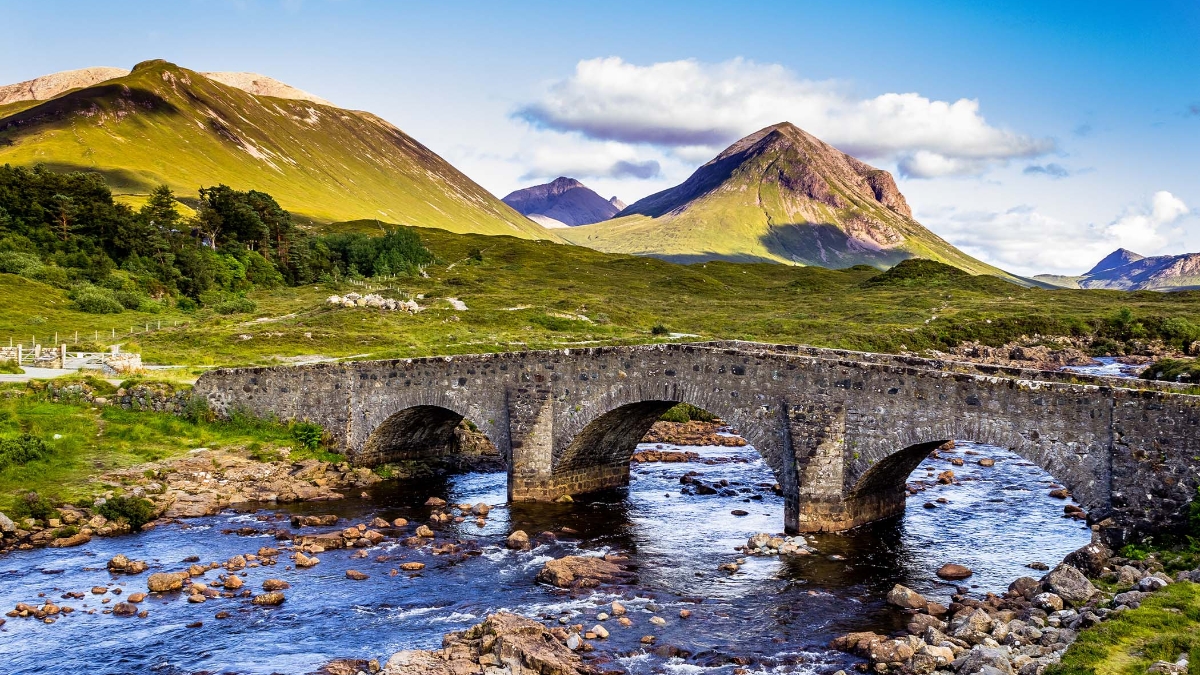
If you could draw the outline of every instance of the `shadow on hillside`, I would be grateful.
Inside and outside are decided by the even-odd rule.
[[[885,269],[913,256],[911,253],[898,249],[876,249],[850,237],[839,226],[823,223],[798,223],[771,226],[768,232],[759,238],[761,244],[774,255],[797,264],[813,265],[837,269],[863,264]]]

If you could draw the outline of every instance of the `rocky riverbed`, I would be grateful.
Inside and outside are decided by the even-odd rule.
[[[94,673],[311,672],[327,663],[330,673],[385,669],[395,653],[426,649],[454,673],[509,663],[497,645],[506,625],[548,647],[550,638],[565,647],[579,671],[657,673],[669,668],[729,675],[741,671],[831,672],[863,661],[827,647],[834,638],[853,632],[891,636],[912,618],[884,601],[897,583],[949,608],[962,585],[968,598],[985,602],[989,591],[999,595],[1035,561],[1056,561],[1088,541],[1087,529],[1064,514],[1064,502],[1048,496],[1054,482],[1030,464],[996,449],[962,445],[918,469],[906,519],[849,533],[804,538],[805,554],[783,553],[787,540],[778,536],[783,506],[771,475],[751,447],[663,448],[697,454],[693,462],[637,464],[631,488],[562,504],[505,504],[505,475],[480,473],[353,485],[341,500],[263,504],[237,502],[213,515],[174,519],[140,534],[99,537],[77,547],[14,552],[0,559],[0,607],[19,613],[0,628],[0,660],[18,674],[85,661]],[[935,574],[947,561],[967,565],[975,574],[965,581],[946,582]],[[946,484],[924,478],[953,468],[956,477]],[[352,482],[355,475],[331,464],[326,471]],[[490,619],[506,612],[525,617],[520,621]],[[950,458],[971,459],[955,467]]]

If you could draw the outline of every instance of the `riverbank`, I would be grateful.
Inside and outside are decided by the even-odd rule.
[[[994,673],[1033,675],[1085,672],[1107,672],[1103,665],[1120,661],[1119,672],[1186,673],[1189,652],[1200,643],[1194,636],[1200,614],[1200,593],[1193,582],[1200,580],[1200,569],[1180,572],[1172,578],[1154,558],[1140,560],[1121,557],[1095,542],[1080,549],[1039,579],[1026,576],[1014,580],[1003,594],[988,593],[983,599],[968,597],[968,587],[959,587],[948,608],[898,584],[888,593],[887,601],[908,622],[904,631],[889,635],[872,632],[849,633],[835,639],[830,646],[865,658],[860,669],[881,673]],[[1176,635],[1159,634],[1151,626],[1165,622]],[[1188,613],[1172,621],[1171,610]],[[1169,587],[1173,589],[1156,598],[1155,593]]]

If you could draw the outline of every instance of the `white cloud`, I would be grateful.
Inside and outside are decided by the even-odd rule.
[[[689,60],[656,63],[645,66],[628,63],[617,56],[580,61],[571,77],[549,84],[540,99],[519,109],[517,116],[543,128],[576,133],[594,140],[660,148],[684,156],[710,158],[735,139],[774,123],[788,121],[851,154],[872,161],[894,162],[906,176],[976,175],[1011,159],[1035,157],[1053,150],[1054,143],[990,125],[980,113],[978,101],[964,98],[952,102],[929,99],[916,93],[886,93],[868,99],[855,96],[838,83],[804,80],[778,64],[760,64],[740,58],[713,64]]]
[[[953,244],[970,254],[1012,272],[1028,275],[1043,273],[1077,275],[1091,268],[1106,255],[1119,248],[1125,248],[1143,255],[1158,255],[1181,250],[1185,245],[1185,218],[1191,213],[1184,202],[1167,191],[1158,191],[1147,202],[1126,210],[1124,214],[1106,224],[1070,223],[1044,214],[1030,206],[1020,206],[1004,211],[961,212],[951,207],[917,215],[921,220]]]

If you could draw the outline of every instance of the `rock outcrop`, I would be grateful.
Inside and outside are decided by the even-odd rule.
[[[489,616],[482,622],[464,631],[446,634],[441,650],[405,650],[392,655],[382,669],[384,675],[536,675],[597,675],[599,671],[584,664],[582,659],[540,623],[514,614],[502,612]]]

